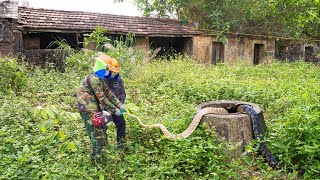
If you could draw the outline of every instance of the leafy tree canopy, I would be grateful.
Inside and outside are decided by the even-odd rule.
[[[319,0],[135,0],[135,3],[138,7],[146,16],[163,17],[173,16],[179,18],[183,22],[194,23],[204,30],[210,30],[230,32],[257,34],[280,36],[288,36],[298,38],[304,37],[316,39],[320,39],[320,4]]]

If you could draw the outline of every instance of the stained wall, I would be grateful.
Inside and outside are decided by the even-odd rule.
[[[149,46],[149,38],[147,37],[136,37],[136,41],[135,44],[136,48],[140,49],[140,50],[144,52],[142,53],[146,53],[148,52],[150,47]]]
[[[0,22],[0,56],[9,56],[13,54],[14,52],[14,39],[12,26],[12,22],[9,22],[11,21],[5,19],[1,19]]]
[[[228,63],[241,63],[245,64],[252,65],[254,60],[254,50],[256,44],[261,45],[261,49],[259,53],[260,57],[259,63],[265,63],[270,61],[274,58],[275,46],[275,40],[259,39],[251,37],[226,37],[226,43],[222,45],[224,46],[223,57],[224,57],[223,62]],[[196,58],[199,62],[203,63],[212,64],[213,48],[213,43],[217,43],[221,42],[214,36],[206,35],[193,36],[193,50],[192,54],[194,58]]]

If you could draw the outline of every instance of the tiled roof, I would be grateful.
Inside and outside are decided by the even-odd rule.
[[[162,19],[133,16],[128,16],[105,14],[76,11],[51,10],[47,9],[37,9],[33,8],[19,7],[19,23],[24,30],[35,31],[82,31],[93,31],[99,24],[99,26],[107,29],[109,33],[121,34],[134,33],[137,35],[154,36],[160,35],[164,36],[168,35],[175,36],[188,36],[200,33],[194,27],[181,25],[178,21],[169,19]]]

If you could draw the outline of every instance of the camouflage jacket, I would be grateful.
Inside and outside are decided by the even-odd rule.
[[[84,79],[83,79],[78,90],[76,94],[77,102],[77,106],[79,110],[79,111],[90,112],[95,112],[99,111],[98,105],[100,104],[101,109],[103,109],[111,113],[115,113],[120,107],[122,104],[118,99],[112,92],[106,83],[102,80],[97,77],[93,74],[93,73],[89,75]],[[97,102],[95,97],[94,93],[99,101],[100,102]],[[89,82],[91,84],[91,88],[89,84]]]

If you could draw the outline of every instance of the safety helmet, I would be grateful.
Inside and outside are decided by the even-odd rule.
[[[109,61],[107,65],[107,68],[111,71],[115,73],[119,73],[120,69],[119,63],[116,59],[112,58],[110,59],[109,60]]]
[[[108,63],[110,61],[111,57],[107,55],[103,54],[101,55],[97,58],[105,62],[106,63]]]
[[[93,68],[93,70],[95,73],[99,78],[103,78],[106,74],[107,70],[111,71],[115,73],[119,73],[120,69],[118,61],[115,59],[110,57],[110,56],[103,54],[98,57]]]

